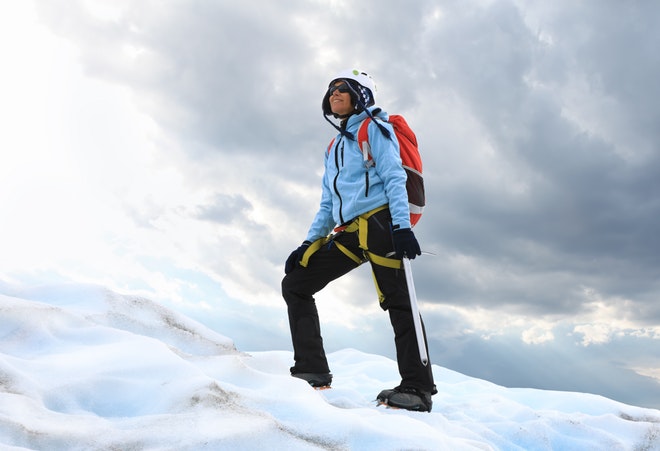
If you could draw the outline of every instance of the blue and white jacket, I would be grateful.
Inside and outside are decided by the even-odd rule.
[[[352,140],[340,134],[336,137],[331,149],[325,151],[325,170],[322,182],[322,195],[319,209],[310,227],[306,240],[312,242],[329,234],[335,226],[346,223],[362,214],[384,205],[389,206],[394,228],[411,228],[406,182],[407,177],[400,158],[399,145],[392,127],[387,121],[388,114],[373,107],[369,109],[390,132],[391,138],[387,138],[379,129],[374,120],[369,123],[368,130],[372,158],[375,163],[367,169],[362,152],[357,142],[358,129],[362,122],[368,117],[366,112],[349,116],[345,129],[357,139]]]

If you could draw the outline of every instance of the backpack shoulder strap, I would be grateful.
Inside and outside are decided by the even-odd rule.
[[[327,148],[327,153],[330,154],[333,145],[334,145],[336,138],[332,138],[332,139],[329,144]]]
[[[371,121],[371,117],[367,117],[362,123],[359,128],[358,133],[358,144],[362,152],[365,163],[371,159],[371,150],[370,146],[369,141],[368,127]]]

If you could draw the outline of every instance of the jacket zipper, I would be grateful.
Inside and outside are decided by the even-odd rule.
[[[340,224],[343,224],[345,222],[343,216],[342,210],[343,202],[342,198],[337,186],[337,182],[338,180],[340,167],[339,160],[339,143],[341,143],[341,154],[342,166],[344,159],[344,152],[343,135],[335,147],[335,163],[337,172],[333,181],[333,186],[335,193],[339,199],[339,208]]]

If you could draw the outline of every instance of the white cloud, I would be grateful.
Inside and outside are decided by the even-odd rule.
[[[631,369],[635,370],[634,371],[641,375],[653,378],[659,381],[660,383],[660,367],[636,367]]]
[[[541,326],[535,326],[522,332],[522,339],[524,343],[529,344],[539,344],[549,342],[554,340],[554,335],[551,329]]]
[[[609,342],[612,337],[612,329],[609,325],[601,323],[595,324],[588,324],[575,326],[574,332],[582,336],[581,342],[583,346],[587,346],[597,344],[604,344]]]

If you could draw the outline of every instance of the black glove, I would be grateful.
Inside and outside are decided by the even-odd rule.
[[[307,249],[310,245],[312,243],[308,241],[304,241],[297,249],[293,251],[287,259],[285,265],[285,274],[288,274],[299,265],[300,260]]]
[[[402,229],[397,229],[393,231],[393,239],[396,256],[399,260],[405,256],[410,259],[414,259],[417,255],[421,255],[421,250],[417,240],[414,235],[414,234],[410,228],[406,228]]]

